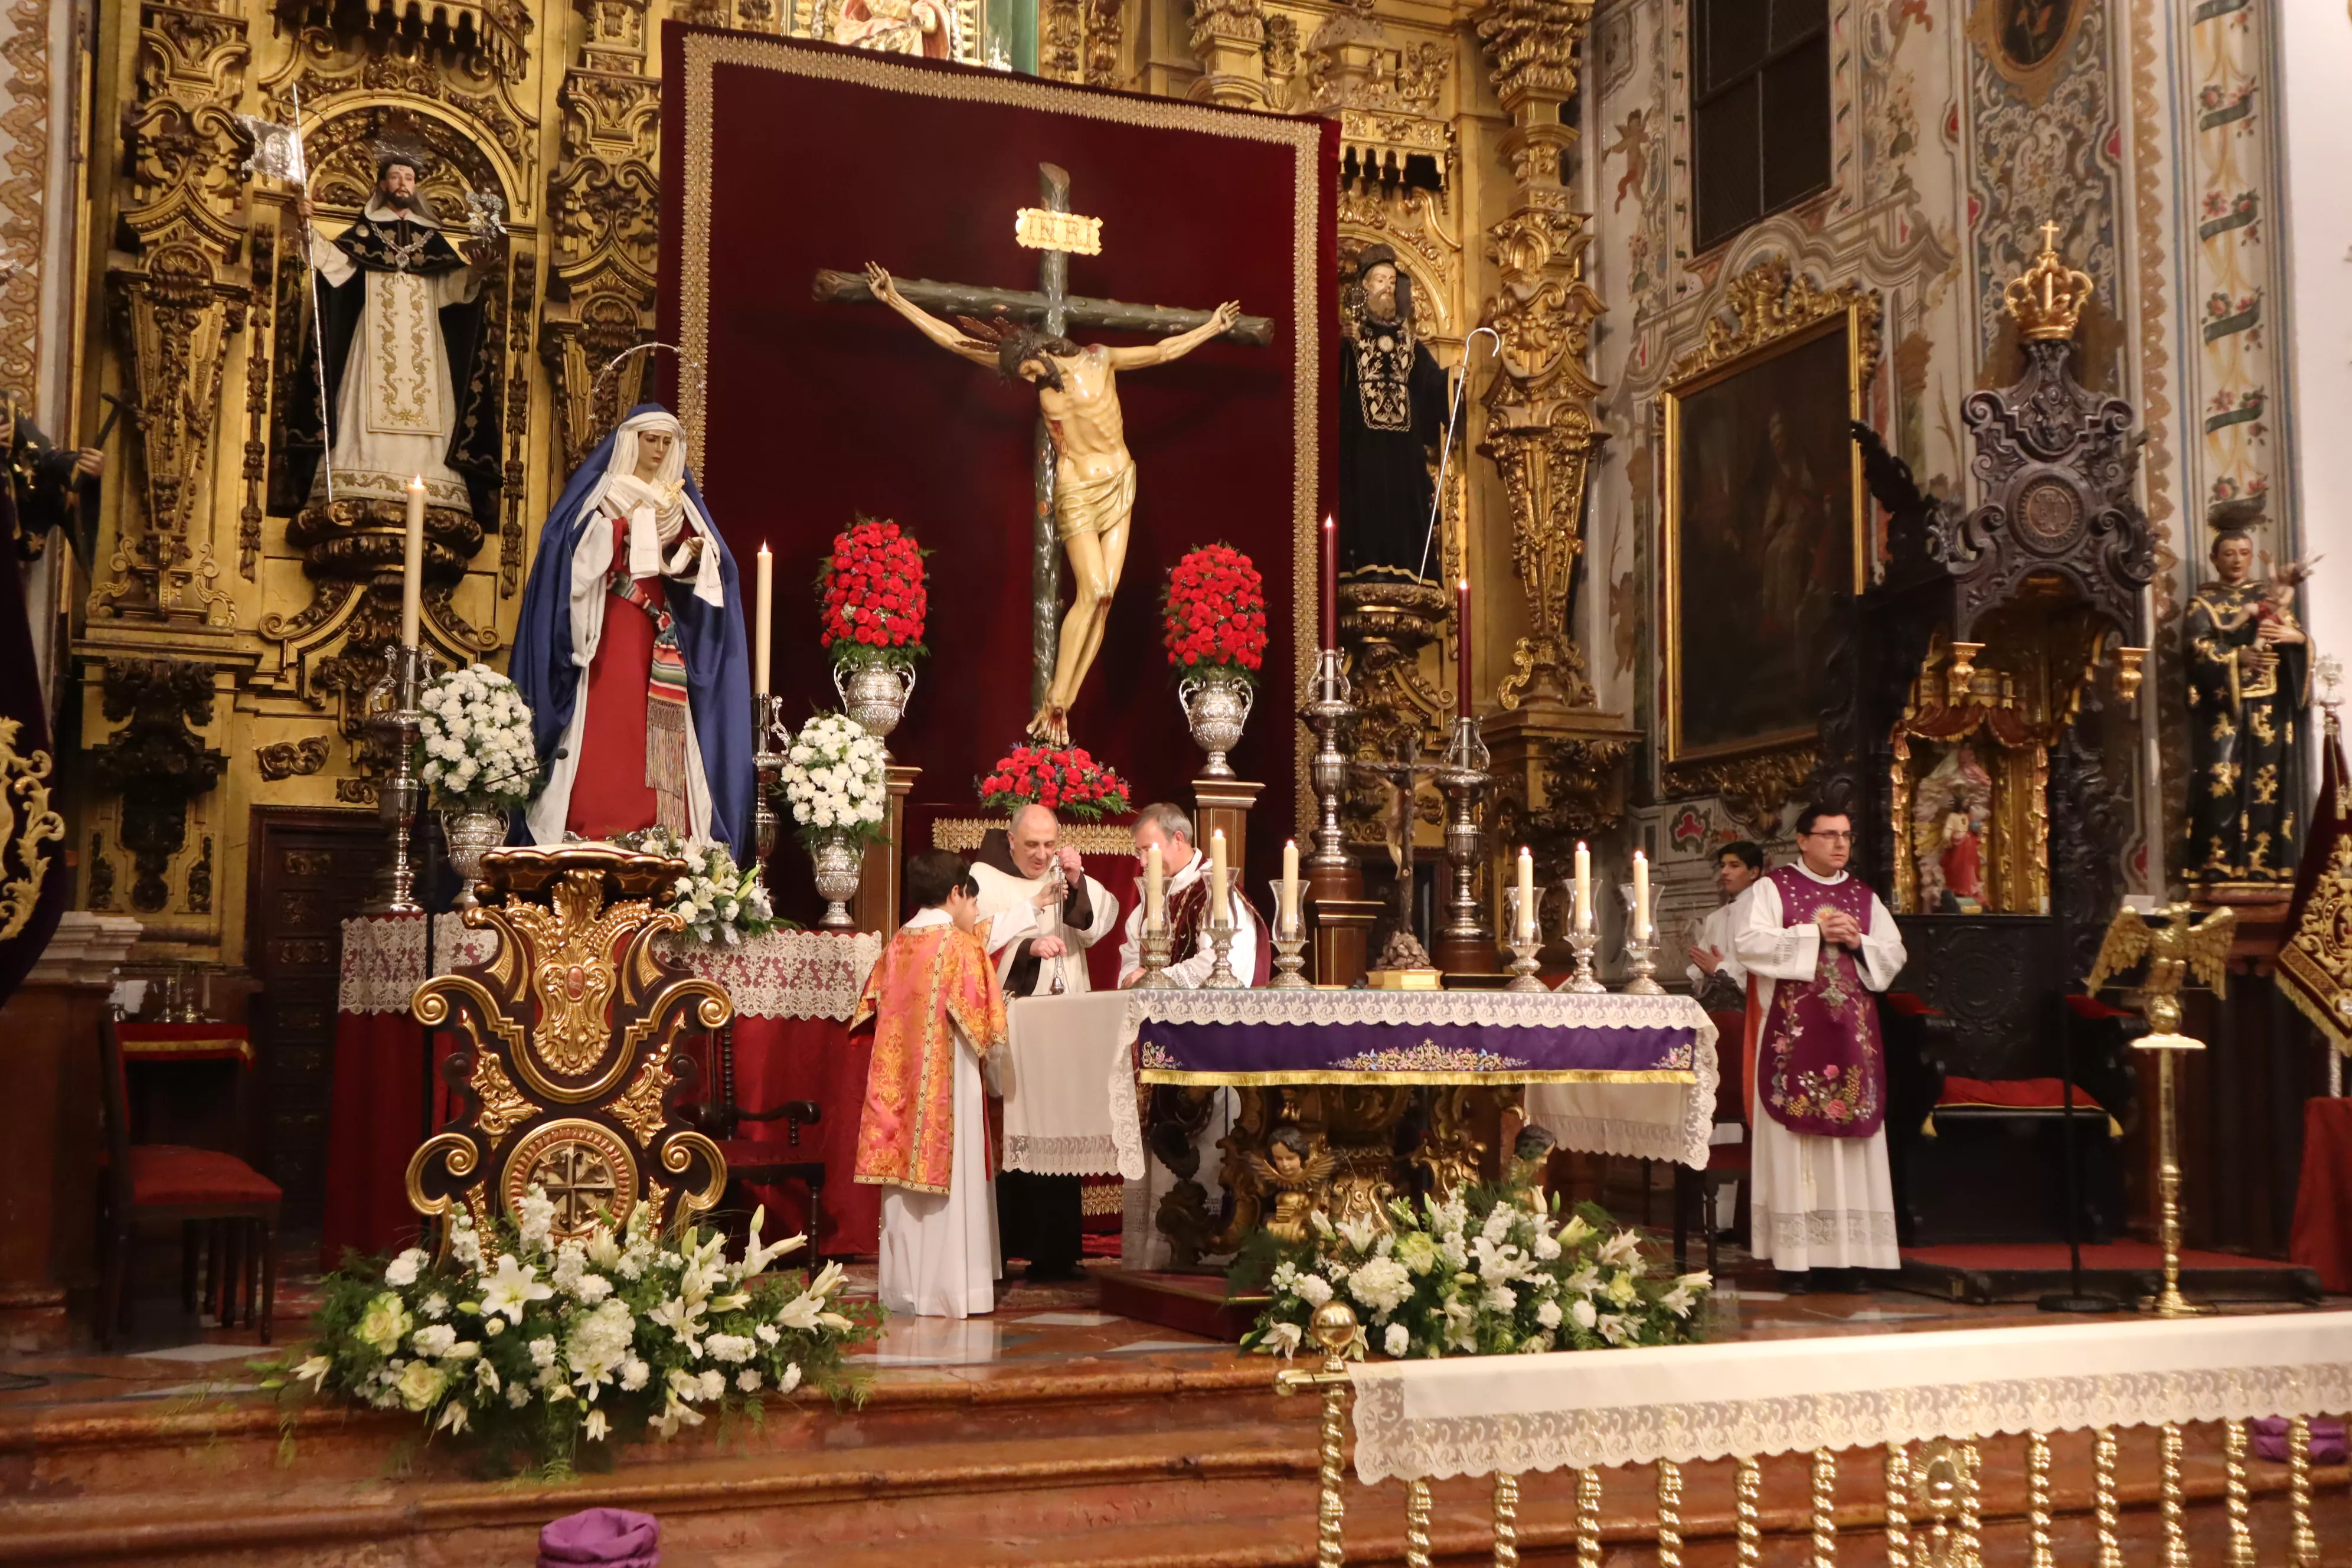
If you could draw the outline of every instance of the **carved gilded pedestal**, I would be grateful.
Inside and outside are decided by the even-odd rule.
[[[620,1222],[644,1205],[656,1226],[685,1223],[713,1206],[725,1188],[726,1163],[717,1147],[677,1111],[701,1075],[692,1058],[676,1053],[682,1036],[719,1029],[733,1017],[732,1005],[717,984],[693,975],[654,946],[656,936],[683,929],[683,921],[664,909],[683,862],[588,845],[493,851],[483,859],[486,902],[464,914],[467,925],[497,931],[499,943],[487,959],[421,984],[411,1011],[419,1023],[455,1037],[440,1072],[458,1102],[448,1128],[422,1145],[409,1163],[405,1184],[412,1207],[431,1221],[463,1208],[478,1226],[514,1216],[519,1200],[536,1184],[556,1204],[555,1236],[582,1235],[600,1215]]]

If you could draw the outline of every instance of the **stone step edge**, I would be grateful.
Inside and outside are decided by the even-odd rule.
[[[240,1436],[379,1436],[388,1444],[414,1435],[416,1421],[405,1414],[308,1402],[288,1412],[261,1395],[244,1394],[202,1410],[122,1412],[118,1403],[58,1405],[26,1420],[0,1420],[0,1458],[52,1449],[167,1446]],[[1198,1371],[1162,1368],[1093,1374],[877,1383],[846,1409],[865,1410],[1051,1405],[1156,1397],[1217,1399],[1234,1393],[1272,1393],[1276,1367],[1270,1358]],[[764,1401],[771,1416],[793,1405],[823,1404],[824,1395],[808,1394]]]
[[[772,1460],[729,1460],[691,1479],[658,1481],[650,1470],[584,1478],[563,1483],[432,1483],[415,1497],[342,1508],[249,1509],[225,1519],[191,1518],[186,1497],[152,1498],[166,1521],[125,1522],[118,1500],[104,1521],[23,1528],[30,1512],[67,1512],[64,1502],[0,1511],[16,1521],[0,1533],[0,1562],[61,1563],[196,1552],[246,1552],[326,1540],[383,1541],[471,1530],[534,1527],[561,1513],[597,1506],[633,1508],[658,1515],[820,1506],[835,1502],[1117,1484],[1290,1479],[1302,1484],[1297,1513],[1261,1521],[1268,1530],[1313,1523],[1318,1455],[1310,1448],[1269,1447],[1226,1454],[1176,1453],[896,1468],[873,1463],[885,1449],[827,1457],[840,1462],[820,1473],[774,1474]],[[1557,1548],[1575,1541],[1572,1500],[1523,1498],[1517,1538],[1528,1549]],[[1350,1482],[1349,1516],[1373,1540],[1402,1536],[1404,1489],[1389,1482],[1370,1492]],[[1046,1556],[1051,1537],[1022,1546],[1018,1561],[1072,1568],[1155,1568],[1156,1556]],[[2198,1509],[2226,1504],[2227,1483],[2219,1465],[2192,1465],[2183,1479],[2183,1504]],[[1679,1531],[1685,1542],[1733,1538],[1736,1516],[1720,1505],[1684,1510]],[[1840,1531],[1880,1534],[1885,1521],[1882,1496],[1839,1504],[1833,1517]],[[1655,1541],[1655,1517],[1613,1510],[1603,1520],[1604,1541]],[[1759,1512],[1765,1534],[1810,1535],[1809,1510],[1773,1506]],[[2127,1512],[2159,1509],[2162,1489],[2154,1478],[2118,1483],[2117,1506]],[[1985,1497],[1979,1517],[1989,1526],[2026,1518],[2021,1485],[2016,1496]],[[2249,1500],[2284,1496],[2290,1483],[2284,1467],[2264,1466],[2249,1476]],[[2314,1500],[2352,1489],[2352,1465],[2313,1468]],[[2054,1521],[2088,1517],[2091,1500],[2072,1493],[2052,1500]],[[1446,1532],[1451,1555],[1453,1537],[1488,1539],[1482,1525],[1455,1525]],[[1460,1516],[1465,1505],[1449,1499],[1440,1502],[1440,1515]],[[1139,1542],[1161,1526],[1126,1527]],[[1197,1568],[1216,1568],[1195,1552],[1181,1559]],[[1041,1449],[1086,1440],[1035,1439]]]

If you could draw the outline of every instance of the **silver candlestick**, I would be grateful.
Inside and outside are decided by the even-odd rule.
[[[1578,994],[1595,994],[1604,992],[1606,988],[1594,975],[1594,958],[1600,940],[1591,932],[1572,926],[1566,939],[1573,953],[1574,968],[1572,976],[1559,989]]]
[[[1210,932],[1214,956],[1211,972],[1202,984],[1202,989],[1247,989],[1249,983],[1235,974],[1231,966],[1231,951],[1234,939],[1234,926],[1228,921],[1211,923]]]
[[[763,864],[775,849],[781,824],[772,798],[780,783],[789,740],[784,723],[782,698],[771,694],[755,694],[751,700],[755,746],[754,762],[757,783],[754,811],[755,847],[758,859]]]
[[[1305,939],[1297,926],[1288,924],[1281,929],[1287,934],[1276,935],[1272,942],[1275,950],[1274,974],[1268,983],[1271,989],[1312,989],[1312,984],[1303,975]]]
[[[1491,954],[1493,943],[1486,928],[1476,889],[1482,835],[1478,816],[1480,802],[1491,780],[1486,770],[1491,759],[1475,717],[1465,715],[1455,720],[1449,743],[1435,778],[1449,805],[1444,836],[1445,851],[1454,873],[1454,888],[1436,942],[1442,955],[1465,949]],[[1490,956],[1477,963],[1481,971],[1492,968]]]
[[[1139,990],[1178,989],[1180,984],[1165,973],[1170,963],[1172,948],[1171,933],[1163,923],[1156,930],[1147,923],[1139,941],[1142,973],[1133,988]]]
[[[1299,712],[1317,736],[1317,748],[1311,762],[1311,780],[1318,798],[1321,823],[1315,833],[1315,847],[1307,861],[1308,870],[1344,871],[1349,865],[1339,819],[1340,798],[1349,782],[1349,763],[1339,741],[1343,731],[1358,715],[1338,648],[1322,649]]]
[[[367,913],[423,913],[414,896],[415,868],[409,853],[412,830],[421,795],[415,757],[423,717],[419,705],[422,685],[431,677],[431,659],[425,648],[393,644],[385,648],[386,674],[371,693],[371,705],[384,703],[368,721],[392,750],[393,773],[378,782],[378,816],[392,834],[393,851],[383,891],[370,904]]]
[[[1653,931],[1639,940],[1630,941],[1627,945],[1630,965],[1635,976],[1622,988],[1627,994],[1653,995],[1664,994],[1664,987],[1654,979],[1656,940]]]
[[[1515,934],[1507,945],[1516,957],[1507,969],[1512,977],[1505,990],[1519,992],[1540,992],[1548,989],[1537,976],[1539,966],[1538,954],[1542,946],[1539,923],[1530,920],[1523,929],[1517,887],[1506,887],[1503,891],[1504,914],[1507,929]],[[1519,934],[1524,929],[1528,934],[1523,939]]]

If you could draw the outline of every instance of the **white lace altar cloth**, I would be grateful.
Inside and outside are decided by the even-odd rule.
[[[1275,990],[1262,989],[1132,991],[1122,1027],[1121,1051],[1130,1051],[1146,1023],[1299,1026],[1331,1029],[1357,1026],[1482,1026],[1549,1029],[1690,1029],[1692,1042],[1687,1081],[1657,1081],[1664,1074],[1625,1074],[1619,1081],[1530,1082],[1524,1092],[1527,1120],[1549,1131],[1561,1146],[1584,1152],[1676,1161],[1704,1169],[1713,1129],[1718,1079],[1715,1025],[1698,1003],[1688,995],[1486,991]],[[1505,1084],[1516,1081],[1506,1068],[1479,1074],[1479,1080]],[[1251,1081],[1278,1081],[1279,1072],[1250,1074]],[[1377,1083],[1383,1074],[1367,1070],[1361,1081]]]
[[[1004,1169],[1046,1175],[1118,1175],[1130,1182],[1141,1181],[1146,1172],[1130,1051],[1120,1037],[1129,994],[1109,991],[1013,999],[1008,1008],[1010,1045],[996,1072],[1003,1100]]]
[[[1697,1460],[2084,1428],[2334,1414],[2352,1409],[2352,1311],[2163,1321],[2085,1324],[1355,1364],[1356,1473],[1363,1483]]]
[[[732,946],[708,948],[669,941],[665,949],[691,971],[722,985],[740,1016],[848,1020],[882,946],[879,934],[780,931]],[[426,977],[424,917],[420,915],[357,916],[344,921],[338,1011],[350,1014],[407,1013],[415,990]],[[444,973],[488,957],[498,937],[489,930],[468,930],[455,912],[435,916],[433,972]]]

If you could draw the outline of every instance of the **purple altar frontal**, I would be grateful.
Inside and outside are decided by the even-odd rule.
[[[1496,992],[1273,991],[1263,990],[1131,992],[1127,1022],[1143,1084],[1252,1087],[1293,1084],[1695,1084],[1712,1061],[1716,1030],[1703,1009],[1690,997]]]

